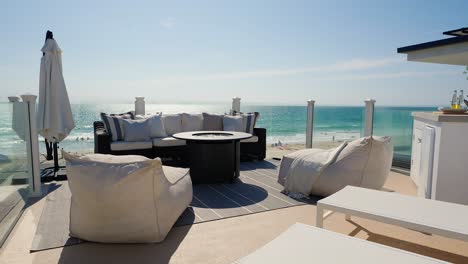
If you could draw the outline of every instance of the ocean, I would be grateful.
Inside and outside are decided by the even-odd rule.
[[[307,112],[306,106],[276,106],[242,105],[242,112],[251,112],[256,111],[260,113],[260,118],[257,123],[257,127],[263,127],[267,129],[267,144],[281,143],[292,144],[304,144]],[[332,106],[316,106],[314,117],[314,141],[335,141],[352,140],[360,137],[363,129],[364,107]],[[411,151],[412,117],[410,112],[419,111],[434,111],[437,107],[381,107],[377,106],[375,110],[374,135],[380,135],[391,136],[395,149],[395,153],[409,155]],[[93,134],[93,122],[99,119],[99,112],[114,113],[121,113],[135,109],[133,104],[72,104],[72,111],[75,119],[76,127],[68,137],[59,144],[60,148],[70,151],[92,151],[94,147]],[[12,128],[12,105],[8,103],[0,103],[0,155],[4,156],[19,155],[25,155],[25,144],[15,133]],[[229,112],[230,105],[166,104],[146,104],[146,113],[159,112],[168,113],[191,112],[201,112],[224,113]],[[42,137],[40,143],[40,152],[44,153],[45,149]]]

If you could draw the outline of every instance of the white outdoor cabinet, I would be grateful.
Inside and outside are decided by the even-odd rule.
[[[417,186],[418,190],[418,196],[438,200],[468,205],[468,115],[446,115],[436,114],[429,112],[412,112],[414,118],[411,165],[411,178]]]

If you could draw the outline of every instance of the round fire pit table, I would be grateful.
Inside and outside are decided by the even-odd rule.
[[[178,133],[173,135],[174,138],[186,141],[189,149],[189,153],[190,173],[193,183],[219,183],[228,181],[232,182],[239,176],[240,162],[240,140],[252,137],[252,135],[247,133],[230,131],[195,131]]]

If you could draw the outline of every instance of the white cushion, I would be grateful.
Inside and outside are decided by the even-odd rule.
[[[151,137],[167,137],[166,131],[164,125],[164,123],[162,117],[162,113],[157,113],[159,114],[152,115],[149,117],[148,118],[150,121],[150,131]]]
[[[207,113],[203,113],[203,130],[210,131],[222,131],[223,129],[223,117],[224,115],[211,114]]]
[[[146,141],[150,141],[151,137],[150,132],[150,124],[151,124],[149,119],[135,120],[125,119],[120,120],[123,124],[124,129],[125,133],[124,134],[124,141],[131,142]]]
[[[309,194],[321,196],[327,196],[336,192],[349,185],[374,189],[378,190],[382,188],[388,176],[391,166],[393,154],[393,148],[390,137],[378,137],[374,136],[357,139],[347,144],[332,163],[327,166],[315,182]],[[293,166],[297,159],[302,159],[303,153],[318,151],[318,149],[309,149],[295,152],[284,156],[281,162],[278,181],[280,184],[285,185],[290,174]]]
[[[254,129],[256,121],[256,117],[255,113],[248,113],[246,114],[242,114],[243,122],[243,128],[244,132],[248,133],[253,134]]]
[[[389,174],[391,166],[393,154],[393,147],[389,137],[377,137],[368,137],[355,140],[349,143],[347,147],[341,152],[336,161],[325,170],[315,189],[315,194],[324,196],[332,194],[348,185],[370,188],[378,190],[382,188]]]
[[[178,146],[182,146],[186,145],[186,141],[173,138],[174,137],[166,137],[164,138],[153,138],[153,143],[152,141],[153,146],[158,147],[169,147]]]
[[[98,154],[92,154],[79,157],[62,152],[66,161],[69,186],[71,191],[70,226],[70,235],[88,241],[107,243],[145,243],[162,242],[178,218],[191,202],[193,194],[191,180],[187,170],[163,167],[159,158],[153,160],[140,156],[118,156]],[[170,181],[165,175],[166,171],[170,176]]]
[[[243,121],[243,120],[242,116],[231,116],[227,115],[223,117],[223,123],[224,131],[229,131],[244,132]]]
[[[371,142],[372,146],[369,155],[369,159],[364,170],[363,174],[363,178],[361,183],[361,187],[375,189],[381,189],[385,183],[387,179],[390,172],[393,160],[393,145],[391,141],[391,137],[385,137],[373,136]]]
[[[182,116],[182,131],[186,132],[189,131],[199,131],[203,130],[203,115],[201,114],[193,114],[183,113]]]
[[[174,134],[182,132],[182,119],[180,114],[164,114],[162,116],[167,136],[171,136]]]
[[[107,131],[111,136],[112,137],[112,141],[119,141],[124,140],[124,126],[122,122],[120,121],[123,119],[134,119],[134,116],[132,112],[127,112],[129,113],[115,114],[109,114],[101,113],[101,118]]]
[[[252,137],[245,139],[243,139],[239,142],[244,143],[254,143],[258,142],[258,136],[252,136]]]
[[[112,151],[124,151],[128,150],[147,149],[151,149],[152,147],[152,142],[150,141],[141,141],[133,142],[121,141],[117,141],[115,142],[111,142],[111,143],[110,147]]]

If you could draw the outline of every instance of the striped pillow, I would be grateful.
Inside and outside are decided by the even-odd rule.
[[[112,141],[120,141],[124,140],[125,135],[124,134],[124,123],[123,125],[122,119],[135,119],[133,112],[126,112],[128,113],[116,114],[111,114],[101,113],[101,118],[104,124],[107,131],[111,136],[112,137]]]
[[[256,121],[258,114],[257,112],[253,113],[250,113],[242,114],[244,132],[248,133],[253,134]]]

